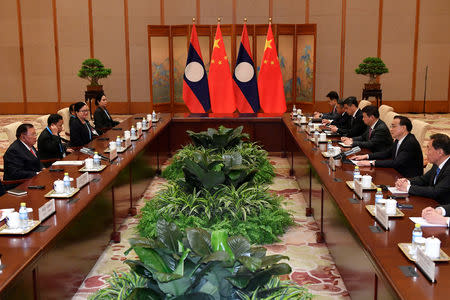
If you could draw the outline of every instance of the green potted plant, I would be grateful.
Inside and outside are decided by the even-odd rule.
[[[365,89],[368,90],[380,89],[380,83],[377,82],[377,77],[385,73],[390,72],[384,63],[381,58],[375,57],[366,57],[363,61],[355,70],[356,74],[369,75],[369,82],[365,84]]]
[[[103,86],[99,84],[99,79],[103,78],[107,78],[111,73],[111,69],[104,67],[100,60],[94,58],[90,58],[83,61],[81,68],[78,73],[79,78],[87,79],[90,83],[87,87],[87,91],[103,91]]]

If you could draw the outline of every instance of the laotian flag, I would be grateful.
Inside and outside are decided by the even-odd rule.
[[[233,74],[234,83],[233,86],[236,99],[236,105],[240,113],[257,113],[260,108],[257,82],[255,69],[250,47],[246,24],[244,23],[239,50],[237,58],[235,70]]]
[[[258,80],[258,88],[261,107],[265,113],[284,113],[286,110],[286,105],[284,89],[281,71],[271,27],[271,24],[269,24],[265,45],[263,57],[261,64]]]
[[[209,74],[209,84],[211,99],[212,113],[232,113],[236,110],[235,99],[233,88],[233,82],[228,59],[220,28],[220,23],[218,23],[211,58]]]
[[[195,24],[193,24],[190,42],[184,75],[183,90],[183,100],[191,113],[203,113],[208,112],[211,108],[207,74],[202,58],[201,52],[197,35]]]

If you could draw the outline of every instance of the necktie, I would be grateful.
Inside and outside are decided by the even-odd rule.
[[[397,157],[398,151],[400,144],[401,143],[397,142],[397,145],[394,158]]]
[[[105,108],[104,111],[109,120],[111,120],[111,118],[107,110]]]
[[[433,184],[435,184],[438,176],[440,172],[440,168],[438,167],[436,170],[436,174],[434,178]]]
[[[30,152],[37,158],[37,156],[35,152],[34,152],[32,148],[30,148]]]
[[[370,127],[369,130],[369,135],[368,137],[370,140],[372,132],[372,127]]]

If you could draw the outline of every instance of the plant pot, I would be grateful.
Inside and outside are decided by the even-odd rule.
[[[379,90],[381,88],[381,84],[379,83],[365,83],[364,86],[365,89],[368,90]]]
[[[101,85],[88,85],[87,87],[87,91],[96,91],[98,92],[103,91],[103,86]]]

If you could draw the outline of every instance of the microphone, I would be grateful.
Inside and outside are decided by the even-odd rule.
[[[341,153],[333,157],[335,159],[344,159],[349,156],[357,153],[361,151],[361,148],[358,146],[355,147],[347,151]]]
[[[84,147],[80,149],[80,153],[81,152],[85,154],[94,156],[95,152],[88,148]],[[98,154],[101,158],[102,160],[109,161],[109,158],[103,155],[98,153]]]

